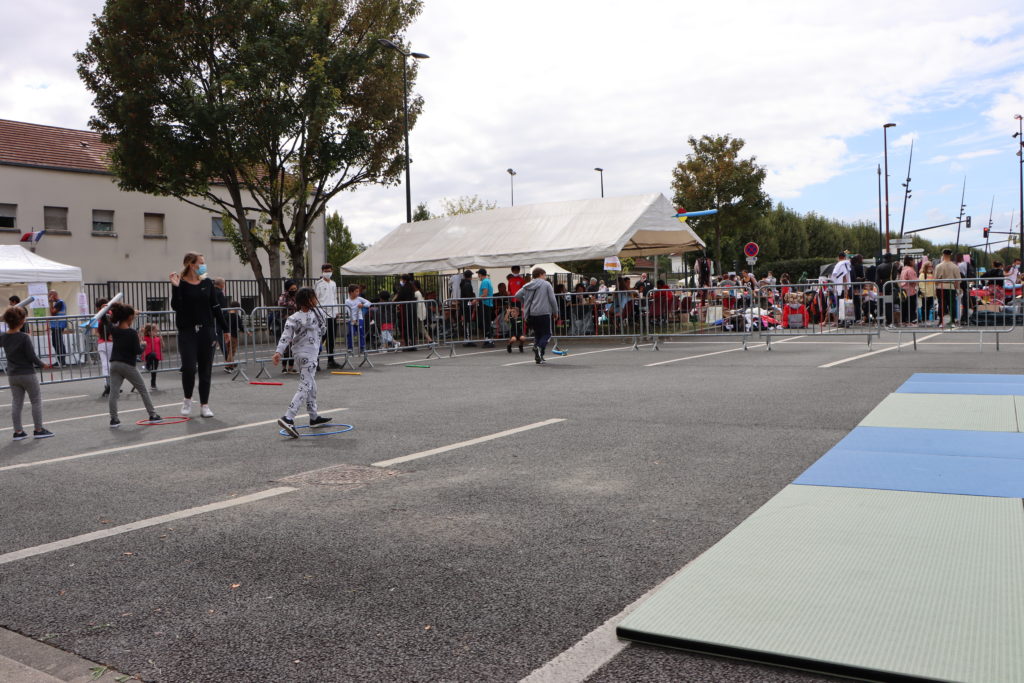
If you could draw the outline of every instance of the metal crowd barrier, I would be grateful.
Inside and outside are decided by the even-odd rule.
[[[578,292],[555,294],[559,309],[552,326],[553,348],[557,351],[559,340],[576,339],[620,338],[631,341],[633,350],[639,350],[639,343],[647,334],[647,302],[638,290],[629,289],[602,293]]]
[[[105,378],[100,365],[94,328],[82,328],[81,324],[91,319],[89,315],[27,318],[23,331],[31,336],[37,355],[45,365],[39,372],[40,384],[53,384]],[[0,388],[10,388],[6,381],[7,363],[2,350],[0,350],[0,368],[5,374],[4,384]],[[5,327],[0,333],[7,332]]]
[[[755,306],[764,312],[760,332],[766,343],[767,350],[771,350],[771,337],[820,335],[837,336],[865,336],[869,349],[881,330],[878,320],[881,301],[874,284],[869,282],[838,284],[828,282],[761,285],[754,292]]]
[[[646,298],[646,329],[652,340],[652,350],[660,350],[660,344],[667,339],[698,337],[722,337],[738,339],[746,350],[749,336],[761,328],[762,322],[753,291],[749,286],[732,285],[725,287],[654,289],[649,291]]]
[[[521,303],[513,296],[495,296],[490,298],[490,306],[482,298],[468,298],[446,299],[442,308],[438,326],[438,335],[448,348],[449,358],[456,355],[455,347],[459,345],[469,347],[507,340],[512,325],[509,321],[510,315],[521,315]]]
[[[999,335],[1013,332],[1024,315],[1024,299],[1013,297],[1013,290],[1004,289],[1003,278],[977,278],[896,280],[887,282],[883,287],[883,303],[880,317],[884,322],[886,330],[898,334],[898,342],[904,334],[911,334],[914,349],[917,350],[917,333],[978,334],[979,349],[983,348],[984,334],[995,334],[996,349],[999,350]]]

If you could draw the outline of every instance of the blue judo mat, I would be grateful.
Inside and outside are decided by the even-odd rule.
[[[1024,396],[1024,375],[1000,374],[958,374],[936,373],[914,373],[895,393],[967,394],[986,395],[1015,395]]]
[[[1020,433],[866,427],[858,427],[796,479],[793,484],[1001,497],[1024,498],[1024,434]]]

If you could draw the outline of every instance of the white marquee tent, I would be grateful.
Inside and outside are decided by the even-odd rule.
[[[577,260],[602,259],[609,256],[640,256],[687,252],[704,248],[704,243],[692,230],[675,217],[676,210],[662,194],[650,194],[519,206],[402,224],[341,268],[343,275],[374,275],[404,272],[429,272],[480,266],[491,267]]]
[[[0,245],[0,295],[5,306],[8,295],[16,294],[23,299],[28,295],[28,285],[34,283],[42,283],[55,290],[66,301],[68,314],[74,314],[78,308],[78,295],[82,287],[82,270],[78,267],[64,264],[44,258],[18,245]]]

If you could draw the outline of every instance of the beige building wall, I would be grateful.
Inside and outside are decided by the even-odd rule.
[[[36,246],[36,253],[48,259],[81,267],[85,283],[119,280],[166,280],[172,271],[180,269],[183,255],[190,250],[205,254],[209,275],[229,279],[253,279],[251,268],[240,263],[227,239],[212,236],[211,219],[220,215],[220,210],[208,211],[173,198],[121,191],[110,174],[0,165],[0,204],[16,204],[16,228],[0,228],[0,244],[17,244],[23,233],[44,229],[44,207],[67,207],[67,233],[47,232]],[[307,236],[307,272],[316,274],[325,257],[325,220],[322,216]],[[113,235],[93,233],[93,210],[113,211]],[[164,237],[155,237],[143,235],[147,214],[162,214]],[[269,277],[269,267],[263,254],[264,271]],[[217,194],[227,198],[227,191],[218,187]],[[281,273],[288,275],[284,264]]]

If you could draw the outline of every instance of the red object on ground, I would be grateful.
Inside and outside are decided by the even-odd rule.
[[[192,418],[185,416],[164,418],[159,421],[150,421],[147,419],[137,421],[136,424],[142,426],[152,426],[165,425],[178,424],[189,421]]]
[[[256,385],[280,386],[284,384],[281,382],[264,382],[250,381],[249,384]]]

